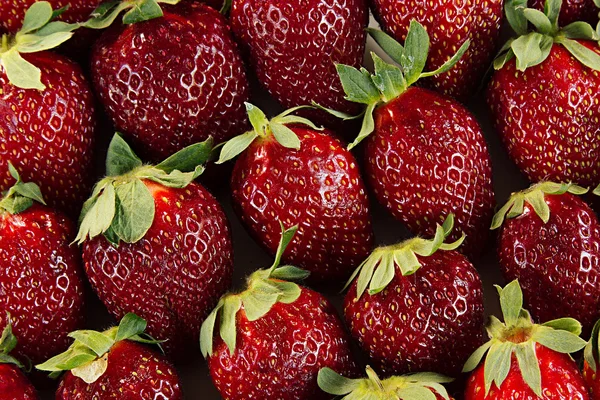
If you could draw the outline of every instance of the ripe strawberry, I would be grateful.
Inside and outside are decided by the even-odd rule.
[[[600,399],[600,376],[598,373],[598,369],[600,357],[599,354],[600,346],[599,348],[600,334],[600,320],[595,323],[591,336],[584,350],[583,373],[583,377],[587,387],[591,394],[590,400],[596,400]]]
[[[233,0],[230,19],[234,33],[249,53],[252,64],[260,82],[272,96],[286,108],[305,105],[316,102],[326,107],[346,112],[357,112],[358,107],[344,99],[344,93],[336,72],[335,63],[342,63],[358,67],[362,64],[364,54],[369,11],[366,0],[312,0],[301,2],[294,0],[277,1],[273,0]]]
[[[594,23],[598,22],[598,16],[600,4],[597,6],[595,0],[566,0],[562,2],[559,18],[560,25],[566,25],[578,21],[586,21],[590,23]],[[547,1],[548,0],[530,0],[528,6],[537,10],[544,11],[544,7]]]
[[[465,43],[451,61],[435,72],[422,73],[429,47],[427,34],[420,24],[413,22],[403,50],[403,69],[386,63],[374,54],[375,74],[371,75],[364,69],[360,71],[345,65],[337,65],[341,80],[349,100],[367,105],[362,130],[351,147],[370,135],[365,151],[367,176],[378,200],[399,220],[407,225],[416,234],[433,235],[437,222],[441,223],[452,212],[456,217],[457,230],[453,236],[456,240],[463,232],[467,237],[463,251],[467,254],[475,254],[483,249],[494,206],[490,157],[479,125],[469,111],[455,101],[426,89],[410,86],[421,77],[446,72],[467,48],[469,43]]]
[[[318,389],[317,374],[322,367],[329,367],[347,376],[353,376],[356,368],[345,331],[332,305],[320,294],[291,282],[306,277],[305,271],[291,266],[278,267],[282,255],[298,227],[296,226],[283,232],[273,266],[269,269],[256,271],[248,278],[247,289],[239,294],[231,294],[224,296],[202,326],[200,343],[203,355],[208,359],[208,365],[213,382],[225,400],[266,399],[290,400],[301,399],[319,400],[330,398]],[[214,336],[215,329],[220,333]]]
[[[63,351],[69,344],[68,333],[79,327],[83,321],[83,280],[80,255],[77,248],[69,244],[74,236],[73,226],[63,215],[35,202],[44,203],[38,186],[32,183],[23,183],[10,163],[9,168],[13,177],[17,183],[0,199],[0,330],[12,323],[14,331],[20,342],[14,352],[20,358],[38,362]],[[10,321],[6,316],[10,312]]]
[[[189,145],[211,137],[219,143],[245,131],[244,101],[249,98],[249,89],[243,65],[225,19],[215,10],[198,2],[183,2],[175,6],[163,6],[165,15],[143,22],[135,7],[125,14],[123,21],[129,25],[112,26],[97,42],[92,53],[92,72],[95,88],[109,116],[117,128],[125,133],[151,159],[161,159]],[[115,2],[115,9],[107,11],[85,26],[103,28],[109,25],[120,10]]]
[[[225,215],[217,201],[201,186],[192,182],[203,170],[199,165],[207,160],[211,151],[210,141],[190,146],[155,166],[144,165],[118,134],[112,139],[107,157],[107,176],[96,185],[93,195],[84,206],[77,242],[83,243],[83,257],[88,278],[100,298],[115,317],[120,318],[128,312],[134,312],[148,321],[150,334],[157,339],[166,340],[165,347],[168,354],[178,357],[189,353],[188,345],[197,339],[202,322],[231,284],[233,263],[231,236]]]
[[[319,129],[308,120],[292,115],[290,110],[268,121],[263,112],[251,104],[247,104],[248,114],[254,129],[233,139],[223,147],[219,164],[241,153],[233,172],[231,186],[234,208],[242,221],[259,243],[273,254],[277,250],[280,227],[276,221],[282,221],[286,226],[299,225],[298,233],[284,255],[285,262],[301,267],[311,273],[311,282],[330,282],[347,278],[350,274],[370,252],[373,244],[373,238],[367,194],[355,159],[329,131]]]
[[[575,319],[565,318],[551,321],[541,325],[534,324],[527,310],[522,309],[523,299],[518,281],[513,281],[503,289],[497,286],[504,317],[504,323],[492,316],[488,327],[489,341],[476,350],[466,363],[464,371],[469,372],[475,370],[469,378],[465,392],[464,400],[479,400],[518,399],[522,400],[549,399],[589,400],[589,396],[577,366],[569,354],[581,350],[586,343],[578,336],[581,332],[581,326]],[[485,363],[480,362],[485,355]]]
[[[507,42],[494,64],[496,71],[488,87],[488,101],[497,129],[513,160],[531,182],[547,180],[558,182],[571,182],[586,186],[595,186],[600,183],[600,110],[597,105],[600,100],[600,47],[588,38],[597,41],[600,37],[588,23],[575,23],[559,29],[557,21],[561,0],[550,0],[545,16],[530,10],[525,14],[520,4],[508,3],[507,8],[510,23],[519,36]],[[540,26],[537,32],[528,32],[526,17],[538,16]]]
[[[0,52],[0,190],[7,190],[14,182],[8,171],[8,160],[16,166],[26,180],[39,184],[50,205],[76,215],[91,186],[93,136],[95,120],[92,94],[79,67],[68,59],[45,50],[55,46],[68,39],[74,26],[52,21],[52,9],[47,2],[37,2],[28,12],[25,18],[25,28],[13,36],[3,36]]]
[[[576,195],[586,193],[585,189],[574,185],[545,182],[513,195],[493,219],[492,230],[503,226],[499,235],[498,254],[503,274],[507,280],[518,279],[525,295],[525,303],[535,320],[543,322],[559,317],[571,317],[580,321],[586,334],[590,332],[593,325],[600,316],[600,224],[593,210]]]
[[[503,13],[503,0],[477,0],[467,3],[455,0],[450,1],[436,0],[426,2],[414,0],[373,0],[371,4],[375,16],[384,30],[398,41],[406,42],[411,23],[416,21],[423,25],[432,39],[430,55],[426,65],[428,70],[434,70],[447,63],[464,43],[470,40],[471,44],[465,54],[450,71],[444,74],[434,75],[423,81],[425,85],[442,93],[464,100],[474,94],[483,78],[495,54]],[[391,57],[401,65],[405,62],[395,46],[385,34],[371,30],[372,36]]]
[[[455,250],[463,240],[450,244],[443,244],[452,229],[453,219],[451,215],[443,226],[438,225],[435,238],[431,240],[414,238],[399,244],[376,249],[355,272],[349,285],[356,275],[360,274],[345,297],[344,314],[352,335],[359,343],[377,370],[387,376],[412,372],[435,371],[452,377],[459,375],[463,364],[469,356],[483,341],[484,312],[482,286],[478,273],[470,262]]]
[[[104,332],[90,331],[75,331],[70,334],[74,341],[69,350],[35,367],[41,370],[52,372],[50,376],[58,377],[63,371],[68,371],[61,380],[56,395],[56,400],[66,400],[125,399],[155,399],[178,400],[183,398],[178,375],[173,367],[165,358],[141,343],[158,343],[144,337],[146,322],[134,314],[125,314],[118,327],[114,327]]]
[[[17,344],[17,340],[12,332],[10,323],[3,330],[2,336],[0,338],[0,397],[4,400],[37,400],[38,396],[34,387],[20,370],[23,366],[19,361],[10,355],[11,352]]]

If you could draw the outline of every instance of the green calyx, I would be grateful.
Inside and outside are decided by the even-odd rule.
[[[7,212],[14,215],[24,211],[31,207],[36,202],[46,205],[39,187],[37,184],[30,182],[25,183],[22,181],[18,172],[9,161],[8,166],[9,172],[16,182],[10,189],[4,192],[2,198],[0,200],[0,214],[3,212]]]
[[[449,396],[445,388],[442,384],[452,382],[452,379],[435,373],[418,373],[401,376],[396,376],[381,380],[369,365],[366,369],[367,378],[352,379],[344,377],[327,367],[320,370],[318,376],[318,385],[325,392],[333,395],[342,396],[342,400],[435,400],[437,395],[449,400]]]
[[[561,45],[578,60],[589,68],[600,71],[600,55],[576,41],[579,39],[590,40],[598,42],[600,38],[600,23],[595,30],[590,24],[583,22],[575,22],[561,28],[558,23],[562,0],[546,0],[544,12],[527,7],[527,0],[508,0],[505,4],[505,11],[507,19],[517,36],[511,39],[503,46],[494,62],[495,70],[501,69],[509,60],[516,58],[516,66],[519,71],[524,71],[528,68],[542,63],[550,54],[553,44]],[[530,24],[534,29],[529,31]]]
[[[559,353],[569,354],[583,349],[587,342],[579,337],[582,328],[579,322],[571,318],[563,318],[547,322],[541,325],[533,323],[529,313],[523,309],[523,295],[519,284],[516,279],[504,288],[496,287],[499,294],[501,307],[504,318],[504,323],[492,316],[487,329],[490,340],[475,351],[467,361],[462,372],[469,372],[475,369],[485,356],[484,373],[486,396],[494,383],[499,389],[510,371],[513,354],[516,358],[521,375],[524,381],[538,397],[542,398],[542,378],[536,352],[536,343]]]
[[[454,217],[452,213],[446,219],[443,225],[437,225],[436,232],[433,239],[413,238],[395,245],[381,247],[374,250],[372,254],[356,269],[345,286],[343,291],[351,284],[358,274],[357,289],[357,298],[361,297],[369,285],[369,295],[375,295],[385,289],[395,276],[395,267],[399,268],[403,276],[414,274],[422,265],[417,256],[424,257],[429,257],[439,250],[455,250],[461,245],[465,238],[464,234],[460,239],[453,243],[443,243],[453,229]]]
[[[185,188],[204,171],[203,165],[210,159],[212,147],[212,139],[186,147],[157,165],[144,165],[118,132],[113,138],[109,146],[106,162],[107,177],[97,183],[90,198],[84,203],[80,217],[80,227],[75,242],[80,244],[101,234],[115,246],[121,242],[134,243],[142,239],[154,221],[155,209],[154,198],[150,189],[143,181],[148,180],[170,188]]]
[[[313,107],[308,106],[303,106],[292,108],[269,120],[261,109],[249,103],[245,103],[247,113],[253,129],[226,142],[221,150],[219,160],[215,163],[220,164],[232,159],[239,155],[251,145],[256,139],[267,140],[274,138],[281,145],[290,149],[299,150],[301,145],[298,137],[286,124],[299,124],[308,126],[316,130],[323,130],[316,126],[309,120],[292,114],[301,109]]]
[[[7,311],[6,324],[0,337],[0,364],[14,364],[20,368],[24,368],[23,364],[9,354],[13,351],[17,344],[17,339],[14,335],[12,331],[11,318],[9,313]]]
[[[523,214],[524,210],[524,204],[527,203],[531,206],[536,214],[541,218],[544,223],[547,223],[550,217],[550,211],[545,199],[545,195],[561,195],[568,192],[572,194],[579,195],[585,194],[588,190],[574,184],[566,183],[541,182],[533,185],[529,188],[521,192],[513,193],[507,202],[493,217],[492,222],[491,229],[494,230],[500,227],[506,218],[510,219],[515,218]]]
[[[236,350],[237,332],[236,324],[238,312],[243,308],[246,318],[250,321],[255,321],[266,315],[276,303],[292,303],[298,299],[301,293],[301,287],[292,281],[299,281],[308,277],[308,272],[293,266],[279,266],[282,255],[296,233],[298,225],[286,230],[281,223],[282,235],[273,264],[269,269],[256,271],[248,277],[246,290],[237,294],[229,294],[222,297],[218,304],[205,321],[201,327],[200,344],[202,354],[206,358],[213,354],[213,341],[215,326],[218,320],[219,335],[227,346],[231,355]]]
[[[89,20],[82,25],[90,29],[105,29],[111,25],[123,11],[126,11],[122,19],[123,24],[127,25],[155,19],[163,16],[163,12],[160,6],[160,3],[173,5],[177,4],[182,0],[116,0],[103,3],[95,9]]]
[[[49,2],[41,1],[33,4],[27,11],[24,18],[22,28],[14,35],[3,34],[0,50],[0,65],[4,70],[9,80],[14,86],[25,89],[45,90],[46,86],[41,81],[41,70],[37,67],[23,58],[22,54],[39,52],[55,48],[71,38],[75,29],[80,28],[80,24],[69,24],[59,21],[53,21],[66,9],[53,10]]]
[[[586,345],[584,349],[584,359],[592,370],[595,372],[597,371],[597,364],[600,359],[600,346],[599,348],[600,340],[600,320],[594,325],[590,339]]]
[[[89,384],[97,381],[104,373],[108,366],[108,354],[111,348],[120,341],[127,340],[148,344],[159,344],[160,342],[153,339],[144,333],[147,325],[145,320],[132,313],[128,313],[123,318],[118,327],[114,327],[102,332],[87,330],[74,331],[68,335],[75,340],[65,352],[54,357],[43,363],[35,366],[38,370],[50,372],[50,377],[55,378],[65,371],[69,371]]]

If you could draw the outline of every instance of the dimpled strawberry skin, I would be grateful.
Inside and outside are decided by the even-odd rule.
[[[539,363],[542,380],[542,398],[538,397],[523,380],[516,358],[513,354],[510,369],[506,378],[499,389],[494,383],[488,395],[485,396],[484,373],[484,367],[483,363],[474,371],[467,382],[464,400],[512,400],[516,399],[523,400],[586,400],[591,399],[585,387],[583,379],[575,362],[568,354],[557,353],[536,343],[536,353]]]
[[[596,400],[600,399],[600,380],[598,374],[598,370],[600,367],[596,361],[596,371],[594,372],[588,363],[584,360],[583,367],[583,372],[582,370],[584,380],[587,387],[590,393],[590,400]]]
[[[95,88],[108,114],[118,129],[129,135],[145,154],[152,159],[163,159],[186,146],[207,139],[210,135],[218,143],[242,133],[247,127],[244,103],[249,97],[249,90],[243,65],[225,19],[216,11],[205,4],[188,2],[173,6],[162,5],[165,17],[126,26],[116,25],[108,29],[96,44],[92,56],[92,72]]]
[[[225,215],[217,201],[200,185],[193,183],[182,189],[168,189],[155,183],[145,182],[154,193],[156,209],[154,222],[144,237],[134,244],[120,243],[118,248],[113,247],[102,235],[84,243],[83,257],[88,278],[101,299],[115,318],[120,319],[128,312],[133,312],[148,321],[148,333],[156,339],[167,340],[163,345],[168,354],[178,358],[190,353],[190,349],[196,349],[201,324],[221,296],[231,286],[233,263],[232,245],[229,228]]]
[[[368,256],[374,241],[370,218],[368,197],[357,164],[351,153],[344,148],[340,141],[324,132],[292,127],[302,143],[299,151],[287,149],[274,140],[255,141],[238,159],[233,172],[231,185],[235,210],[257,241],[274,254],[278,246],[281,231],[279,220],[287,227],[300,225],[296,235],[284,254],[284,261],[312,272],[310,278],[314,282],[342,282]]]
[[[80,256],[77,247],[68,245],[74,239],[74,231],[71,223],[62,214],[40,205],[35,205],[25,211],[15,215],[6,214],[0,216],[0,331],[6,326],[6,312],[10,312],[13,332],[19,341],[13,355],[18,358],[29,358],[34,364],[42,362],[66,349],[71,341],[67,336],[70,332],[80,328],[83,322],[83,275]]]
[[[482,284],[477,271],[465,257],[456,251],[438,251],[431,256],[418,258],[422,265],[415,274],[403,277],[397,266],[395,276],[383,291],[372,296],[366,292],[357,300],[357,281],[352,285],[345,298],[344,314],[351,333],[369,357],[371,365],[386,376],[417,372],[435,372],[454,377],[459,375],[465,362],[475,349],[483,343],[484,314]]]
[[[561,46],[554,44],[550,56],[541,64],[528,68],[523,72],[517,71],[515,61],[511,61],[494,74],[488,90],[488,100],[496,127],[512,159],[531,182],[547,180],[558,182],[573,182],[585,186],[595,186],[600,183],[600,110],[597,105],[600,100],[600,73],[584,66]],[[579,42],[599,53],[596,45],[591,42]]]
[[[2,400],[37,400],[38,397],[35,389],[25,376],[15,364],[0,364],[0,392]]]
[[[550,218],[546,225],[526,202],[524,212],[520,217],[505,220],[499,239],[498,253],[502,270],[508,282],[518,278],[523,290],[526,307],[537,321],[544,322],[561,317],[571,317],[581,321],[585,332],[590,332],[593,325],[600,317],[600,226],[594,211],[582,200],[576,196],[568,193],[561,195],[545,195],[546,201],[550,209]]]
[[[92,93],[80,69],[76,64],[61,56],[50,52],[33,53],[22,56],[42,70],[42,81],[47,87],[46,91],[24,90],[10,84],[5,73],[0,70],[0,191],[8,190],[14,183],[14,179],[10,176],[8,169],[9,160],[16,168],[25,182],[35,182],[40,186],[45,199],[49,205],[63,210],[71,216],[76,216],[91,187],[94,176],[92,165],[95,120]]]
[[[427,30],[431,41],[430,55],[426,70],[432,71],[438,68],[450,58],[468,38],[472,41],[469,48],[457,64],[447,72],[430,78],[424,82],[428,87],[460,99],[466,99],[476,91],[495,54],[503,13],[503,0],[476,0],[472,1],[452,0],[371,0],[374,15],[381,24],[383,29],[399,41],[404,44],[411,20],[419,21]]]
[[[56,394],[56,400],[93,400],[100,399],[147,400],[179,400],[183,398],[180,382],[176,370],[163,356],[143,345],[127,341],[122,341],[114,345],[108,354],[108,364],[106,372],[94,383],[88,384],[70,372],[66,373],[61,381]]]
[[[463,231],[467,236],[461,249],[465,254],[476,255],[483,250],[495,204],[492,183],[491,161],[481,129],[472,115],[462,106],[453,100],[423,88],[409,88],[403,95],[375,111],[375,132],[368,138],[366,150],[366,172],[368,180],[378,200],[399,220],[406,224],[413,233],[426,236],[434,235],[437,222],[441,224],[451,212],[455,215],[455,228],[450,239],[458,239]]]
[[[237,341],[235,353],[231,356],[228,349],[220,337],[215,338],[214,354],[208,358],[208,365],[213,382],[225,400],[266,399],[288,400],[303,399],[319,400],[332,398],[320,391],[317,385],[317,374],[321,368],[328,367],[345,376],[354,377],[357,372],[346,333],[333,307],[324,296],[307,288],[302,288],[300,297],[292,304],[276,303],[266,315],[253,322],[248,321],[242,309],[237,316]]]

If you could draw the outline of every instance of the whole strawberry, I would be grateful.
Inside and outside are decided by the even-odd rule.
[[[504,323],[492,316],[488,328],[490,340],[474,352],[464,367],[465,372],[474,371],[469,378],[465,391],[465,400],[488,400],[513,399],[532,400],[536,399],[551,400],[557,399],[582,400],[590,399],[582,377],[575,362],[569,355],[582,349],[586,342],[577,336],[581,333],[581,325],[574,319],[566,318],[550,321],[542,325],[534,324],[528,312],[522,308],[523,302],[522,294],[518,281],[513,281],[503,289],[497,286],[504,319]]]
[[[28,11],[24,20],[24,27],[14,35],[4,35],[0,51],[0,190],[6,190],[15,182],[8,170],[8,160],[12,162],[26,180],[39,184],[49,204],[76,216],[93,183],[92,153],[95,120],[92,94],[79,66],[62,56],[46,51],[69,39],[76,26],[54,21],[52,8],[48,2],[37,2]]]
[[[16,347],[17,339],[13,334],[9,323],[3,330],[0,340],[0,392],[2,400],[37,400],[38,396],[34,387],[20,370],[23,366],[18,360],[10,355],[11,351]]]
[[[577,22],[560,29],[557,22],[560,8],[560,0],[548,0],[545,15],[531,9],[524,9],[521,4],[513,1],[507,4],[507,14],[512,27],[519,36],[508,41],[494,64],[496,71],[488,87],[488,101],[498,131],[513,160],[530,181],[535,182],[546,180],[557,182],[571,182],[586,186],[595,186],[600,183],[600,143],[598,139],[600,128],[600,110],[597,105],[600,100],[600,49],[596,42],[600,37],[589,24]],[[536,19],[537,31],[529,32],[527,18]]]
[[[107,157],[107,177],[98,182],[91,197],[84,206],[77,241],[83,244],[83,258],[87,275],[93,287],[110,312],[118,319],[129,312],[134,312],[148,321],[148,333],[158,340],[167,340],[164,345],[168,354],[178,358],[190,353],[188,345],[197,339],[202,321],[216,305],[219,298],[231,285],[233,261],[231,237],[227,220],[221,207],[208,191],[192,181],[203,171],[200,165],[209,158],[211,149],[210,141],[189,146],[155,166],[144,165],[117,133],[111,142]]]
[[[322,367],[329,367],[347,376],[354,376],[356,370],[346,333],[332,305],[320,294],[290,281],[306,278],[307,272],[291,266],[279,266],[282,254],[297,230],[297,226],[283,232],[274,263],[271,268],[254,272],[248,279],[246,288],[243,292],[224,296],[202,326],[200,343],[203,355],[208,359],[208,365],[213,382],[225,400],[266,399],[290,400],[303,399],[319,400],[330,398],[317,386],[317,374]]]
[[[62,214],[43,205],[44,201],[37,185],[22,182],[16,170],[9,163],[9,169],[16,183],[3,196],[0,201],[0,330],[11,323],[19,342],[13,353],[20,358],[39,362],[60,352],[67,348],[69,342],[68,333],[80,327],[83,321],[83,277],[79,252],[76,247],[69,244],[74,239],[74,230],[72,224]]]
[[[274,254],[277,250],[280,227],[276,221],[282,221],[286,226],[299,225],[298,232],[283,256],[285,261],[311,272],[310,281],[323,283],[347,279],[351,273],[369,253],[373,244],[373,238],[367,194],[355,159],[329,131],[319,129],[308,120],[292,115],[293,108],[269,121],[263,112],[251,104],[247,104],[249,118],[254,129],[233,139],[222,148],[219,164],[241,153],[233,172],[231,186],[234,207],[241,220],[260,244]]]
[[[118,24],[107,30],[97,42],[92,53],[92,72],[95,88],[104,107],[117,128],[133,140],[134,144],[150,159],[162,159],[187,146],[211,137],[218,143],[237,135],[246,129],[244,102],[248,100],[249,89],[243,65],[225,19],[215,10],[200,2],[183,2],[175,6],[163,5],[164,13],[141,14],[133,2],[110,2],[116,8],[107,9],[85,25],[89,27],[106,28],[125,7],[134,7],[123,16],[123,24]]]
[[[567,0],[562,2],[559,18],[560,25],[566,25],[578,21],[586,21],[593,24],[598,22],[600,9],[600,3],[596,0]],[[544,11],[545,1],[543,0],[530,0],[527,5],[532,8],[542,11]]]
[[[463,232],[467,237],[463,251],[467,254],[478,254],[484,246],[494,206],[490,157],[480,126],[469,111],[452,99],[426,89],[410,86],[422,77],[446,72],[467,49],[469,42],[465,43],[453,58],[437,71],[422,73],[430,46],[426,30],[418,22],[413,22],[404,48],[394,42],[405,54],[402,69],[386,63],[374,53],[375,74],[338,64],[338,71],[349,100],[366,104],[363,127],[352,147],[368,136],[365,152],[367,177],[378,200],[399,220],[406,224],[414,234],[433,235],[437,223],[442,223],[449,213],[455,214],[457,231],[451,236],[457,240]]]
[[[584,350],[583,375],[584,380],[591,395],[590,400],[596,400],[600,399],[600,376],[598,373],[598,369],[600,357],[599,354],[600,346],[599,348],[600,330],[600,320],[595,323],[591,336]]]
[[[161,355],[143,344],[158,343],[144,335],[146,321],[131,313],[125,315],[118,326],[103,332],[91,331],[75,331],[70,334],[74,341],[69,350],[37,366],[39,370],[51,372],[50,377],[58,377],[63,371],[67,371],[62,378],[56,394],[56,400],[89,400],[118,398],[131,400],[154,399],[176,400],[183,399],[179,378],[173,366]]]

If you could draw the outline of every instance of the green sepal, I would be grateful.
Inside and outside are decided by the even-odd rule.
[[[584,349],[584,359],[593,372],[597,372],[597,364],[600,359],[600,350],[599,346],[600,340],[600,320],[595,323],[595,324],[592,330],[591,336]]]
[[[3,210],[11,214],[17,214],[27,210],[29,208],[36,202],[42,204],[46,204],[41,193],[41,191],[38,185],[32,182],[28,182],[26,183],[22,181],[18,172],[14,166],[8,161],[8,169],[10,174],[16,181],[11,188],[2,193],[2,197],[0,200],[0,211]]]
[[[7,311],[6,320],[6,325],[4,328],[0,337],[0,364],[13,364],[20,368],[24,368],[24,365],[20,362],[14,357],[9,354],[13,351],[17,344],[17,339],[14,335],[12,331],[11,318],[9,313]]]
[[[104,3],[95,9],[90,19],[82,25],[90,29],[104,29],[110,26],[118,17],[123,11],[127,10],[122,19],[123,24],[127,25],[155,19],[163,16],[163,12],[160,6],[160,3],[173,5],[179,3],[180,0],[117,0]]]

